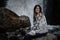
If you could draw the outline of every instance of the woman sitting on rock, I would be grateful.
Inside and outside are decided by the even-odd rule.
[[[34,17],[34,23],[33,21],[34,25],[33,27],[32,27],[30,32],[25,35],[24,40],[32,40],[32,38],[42,37],[47,35],[48,32],[46,19],[43,13],[42,12],[40,5],[35,5],[34,10],[34,14],[33,19]]]

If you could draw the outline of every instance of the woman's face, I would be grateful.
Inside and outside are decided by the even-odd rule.
[[[36,13],[40,13],[40,9],[38,5],[35,10]]]

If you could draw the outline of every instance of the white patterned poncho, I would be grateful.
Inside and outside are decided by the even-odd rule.
[[[42,14],[41,13],[37,14],[36,19],[36,21],[34,23],[34,25],[32,29],[33,30],[37,33],[44,33],[48,32],[46,19],[44,15],[40,15]]]

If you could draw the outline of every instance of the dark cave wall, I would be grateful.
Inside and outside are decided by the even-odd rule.
[[[53,15],[52,12],[53,14],[53,0],[47,0],[47,4],[46,15],[47,20],[48,24],[52,24],[52,22],[53,20],[52,21],[53,17],[52,19]]]
[[[46,16],[47,22],[48,24],[53,25],[60,25],[60,1],[59,0],[45,0],[44,2],[44,8],[45,12],[44,10]],[[46,1],[46,4],[45,2]]]
[[[7,3],[8,0],[0,0],[0,7],[5,7]]]
[[[55,24],[60,25],[60,0],[54,0],[54,8],[53,8],[54,20]]]

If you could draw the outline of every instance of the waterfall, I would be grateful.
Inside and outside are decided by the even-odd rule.
[[[31,26],[32,28],[33,24],[33,9],[36,4],[37,4],[41,5],[42,9],[43,9],[43,0],[8,0],[6,7],[7,8],[11,10],[16,13],[16,14],[20,16],[21,15],[25,15],[29,17],[30,18]],[[42,11],[43,11],[43,10],[42,10]]]

